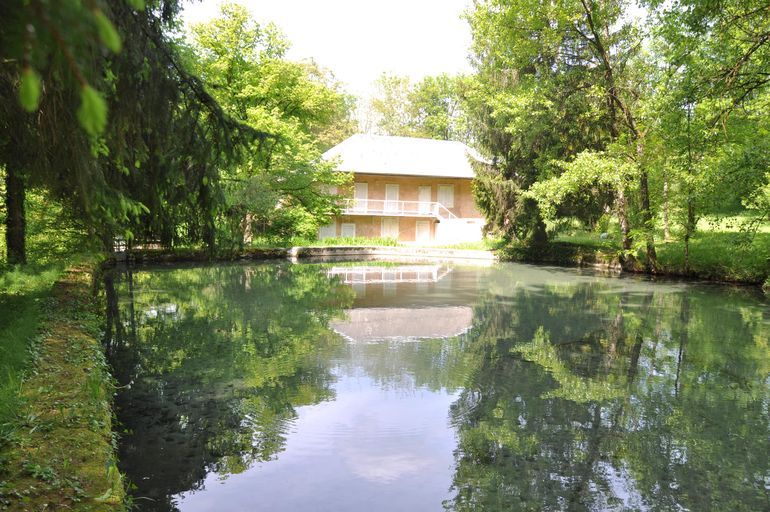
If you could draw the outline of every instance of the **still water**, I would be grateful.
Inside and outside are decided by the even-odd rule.
[[[109,327],[105,340],[120,390],[115,401],[120,429],[120,468],[134,487],[131,493],[138,511],[333,511],[664,510],[770,510],[770,303],[755,290],[687,283],[606,277],[590,272],[513,264],[480,267],[446,264],[391,264],[362,262],[315,264],[280,263],[124,271],[106,276]]]

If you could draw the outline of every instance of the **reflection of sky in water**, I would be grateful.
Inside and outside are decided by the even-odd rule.
[[[182,511],[216,511],[225,502],[228,510],[315,510],[319,511],[442,510],[441,502],[449,497],[456,440],[448,420],[448,409],[458,395],[421,389],[386,389],[364,375],[340,375],[335,385],[336,400],[296,409],[298,416],[288,434],[285,449],[273,461],[259,464],[240,474],[221,480],[214,474],[207,475],[203,492],[186,493],[176,499]]]
[[[762,509],[770,479],[768,452],[768,302],[749,291],[671,281],[655,283],[634,277],[609,279],[590,272],[502,264],[483,269],[457,267],[431,282],[414,280],[403,271],[396,282],[383,282],[382,275],[393,270],[366,267],[374,282],[340,285],[342,273],[353,274],[360,269],[342,266],[331,281],[326,270],[301,265],[212,268],[182,272],[151,275],[170,290],[149,281],[137,288],[138,327],[126,321],[125,332],[138,328],[140,343],[129,343],[123,381],[136,383],[118,395],[120,419],[131,432],[122,438],[121,469],[142,487],[135,493],[140,510],[176,510],[162,499],[172,495],[179,511],[240,510],[298,511],[459,510],[685,510]],[[252,444],[266,450],[249,453]]]

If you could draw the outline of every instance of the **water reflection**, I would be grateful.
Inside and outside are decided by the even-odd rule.
[[[770,508],[770,313],[766,300],[749,290],[604,277],[568,270],[518,265],[474,267],[354,264],[314,265],[276,264],[145,271],[107,276],[109,348],[119,384],[129,386],[117,396],[118,415],[128,432],[121,441],[121,465],[135,485],[140,510],[707,510],[761,510]]]

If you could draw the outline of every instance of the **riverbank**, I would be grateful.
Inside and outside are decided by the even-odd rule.
[[[612,241],[591,240],[578,242],[557,240],[549,242],[542,250],[534,251],[515,244],[495,243],[495,250],[467,249],[405,245],[368,245],[306,246],[270,248],[254,247],[236,251],[218,252],[213,255],[203,250],[160,250],[156,249],[136,250],[116,255],[110,260],[112,264],[123,262],[140,265],[171,263],[190,263],[216,261],[239,261],[281,259],[297,260],[302,259],[375,258],[438,261],[467,261],[477,263],[490,263],[498,260],[575,267],[588,267],[615,272],[650,273],[639,263],[632,267],[621,265],[620,251]],[[701,242],[692,244],[691,270],[685,269],[681,248],[675,243],[658,245],[659,269],[654,275],[662,277],[681,277],[730,284],[758,285],[770,292],[770,258],[757,256],[762,250],[747,255],[722,244],[711,245]]]
[[[113,264],[123,262],[142,265],[164,263],[191,263],[213,261],[250,261],[280,259],[296,260],[301,259],[328,259],[354,257],[367,258],[378,258],[444,260],[468,260],[488,262],[496,261],[496,256],[492,251],[413,246],[345,246],[308,246],[281,248],[249,248],[237,251],[219,252],[212,254],[202,250],[163,250],[147,249],[115,254],[110,261]]]
[[[124,489],[115,461],[111,403],[114,387],[99,338],[103,309],[93,291],[94,276],[99,267],[99,260],[92,258],[69,269],[58,279],[43,306],[38,339],[34,346],[34,357],[19,393],[20,402],[13,428],[8,435],[0,461],[0,510],[23,511],[53,510],[106,511],[123,510]]]
[[[735,264],[736,254],[728,255],[729,248],[718,246],[693,246],[690,268],[685,268],[682,252],[676,244],[661,244],[657,247],[659,268],[654,274],[650,272],[639,262],[632,266],[621,264],[620,251],[610,243],[578,243],[566,241],[554,241],[548,243],[542,250],[534,251],[515,245],[511,245],[501,248],[497,254],[501,260],[558,265],[563,266],[589,267],[620,272],[628,272],[666,277],[681,277],[715,282],[719,283],[763,286],[764,291],[770,291],[770,257],[764,256],[764,260],[753,255],[753,265],[740,261],[743,266]]]

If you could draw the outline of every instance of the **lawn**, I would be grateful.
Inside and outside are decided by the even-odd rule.
[[[718,280],[763,283],[770,275],[770,221],[758,222],[752,231],[745,230],[750,222],[758,219],[743,215],[725,217],[705,217],[698,222],[698,230],[690,242],[690,265],[693,273],[699,277]],[[685,273],[684,248],[681,233],[674,233],[671,241],[663,241],[663,234],[660,230],[656,235],[656,246],[659,262],[664,271],[677,274]],[[621,250],[619,236],[615,235],[602,239],[600,234],[573,227],[556,236],[555,241],[612,252]],[[616,226],[611,226],[609,233],[617,233]]]

